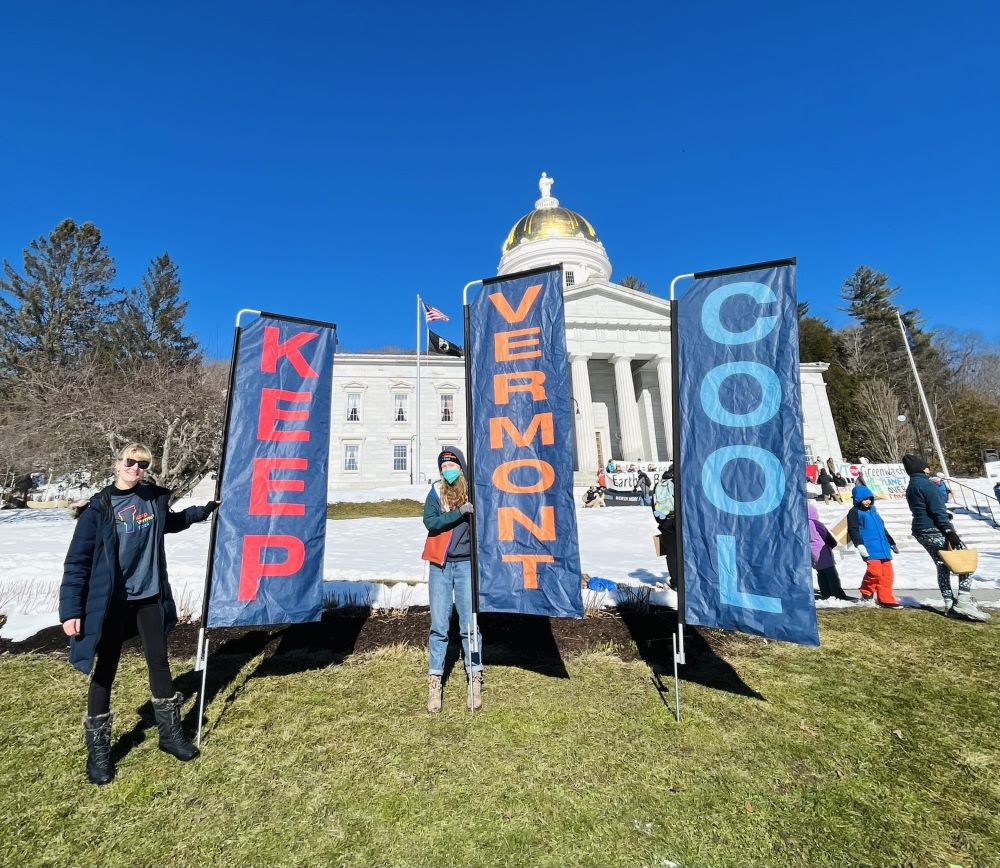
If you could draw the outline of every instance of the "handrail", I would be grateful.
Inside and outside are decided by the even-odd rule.
[[[983,498],[986,508],[989,512],[990,518],[994,526],[1000,528],[1000,522],[998,518],[1000,514],[1000,500],[951,477],[944,477],[949,487],[958,486],[962,497],[964,508],[968,511],[973,511],[979,515],[984,515],[979,505],[979,498]],[[975,510],[970,509],[966,492],[972,492]]]

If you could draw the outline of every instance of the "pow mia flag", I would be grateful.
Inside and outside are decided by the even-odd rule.
[[[439,354],[459,357],[463,357],[463,351],[461,347],[454,344],[432,331],[428,329],[428,351]]]

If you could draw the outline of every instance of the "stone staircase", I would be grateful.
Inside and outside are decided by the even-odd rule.
[[[970,505],[969,509],[950,503],[948,509],[953,515],[952,521],[958,534],[967,546],[982,551],[1000,552],[1000,530],[994,526],[988,511],[983,514]],[[876,501],[876,506],[888,529],[901,551],[923,551],[911,534],[911,514],[905,499],[886,499]],[[813,500],[817,508],[822,522],[831,528],[845,516],[850,508],[849,504],[826,504]]]

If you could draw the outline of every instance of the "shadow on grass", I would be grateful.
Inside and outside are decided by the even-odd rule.
[[[502,613],[479,613],[479,628],[483,636],[483,666],[509,666],[552,677],[569,678],[559,647],[553,632],[551,620],[547,617]],[[459,636],[457,615],[453,612],[448,653],[446,657],[444,681],[447,680],[459,657],[460,641],[453,638]]]
[[[208,633],[210,643],[205,688],[204,706],[207,710],[219,696],[225,696],[224,705],[215,718],[216,723],[237,699],[246,680],[258,676],[291,674],[340,664],[353,653],[359,635],[371,612],[367,607],[326,612],[320,622],[297,624],[275,630],[262,629],[244,632],[242,628],[230,630],[214,630]],[[149,731],[155,727],[155,718],[151,701],[147,701],[137,711],[140,719],[133,728],[119,737],[113,747],[113,758],[116,763],[144,741]],[[174,688],[183,695],[185,703],[201,691],[202,673],[191,668],[174,678]],[[197,700],[181,722],[189,737],[197,729],[199,705]],[[235,634],[225,639],[226,633]]]
[[[484,640],[487,662],[493,665],[510,666],[552,677],[568,679],[569,675],[553,631],[552,619],[541,616],[510,614],[487,613],[480,616],[480,621],[489,640]]]
[[[674,610],[640,605],[632,606],[619,606],[618,611],[631,636],[641,658],[650,668],[653,682],[663,702],[672,709],[672,687],[664,683],[663,677],[673,678],[673,636],[677,630],[677,614]],[[678,667],[679,680],[766,702],[764,696],[746,684],[732,666],[716,652],[696,628],[686,624],[684,633],[686,664]]]

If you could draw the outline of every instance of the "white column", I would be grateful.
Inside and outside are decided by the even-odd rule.
[[[639,414],[634,389],[631,367],[632,355],[617,354],[611,357],[615,372],[616,396],[623,454],[619,457],[627,461],[642,459],[642,443]]]
[[[575,417],[576,427],[576,442],[579,473],[594,474],[598,468],[594,418],[587,355],[571,355],[573,396],[575,400],[574,413],[579,412]]]
[[[642,388],[639,397],[639,407],[643,438],[643,459],[657,462],[660,460],[657,443],[652,396],[648,388]]]
[[[666,459],[670,461],[673,457],[672,395],[671,362],[669,356],[661,356],[656,358],[656,368],[660,393],[666,444]]]

